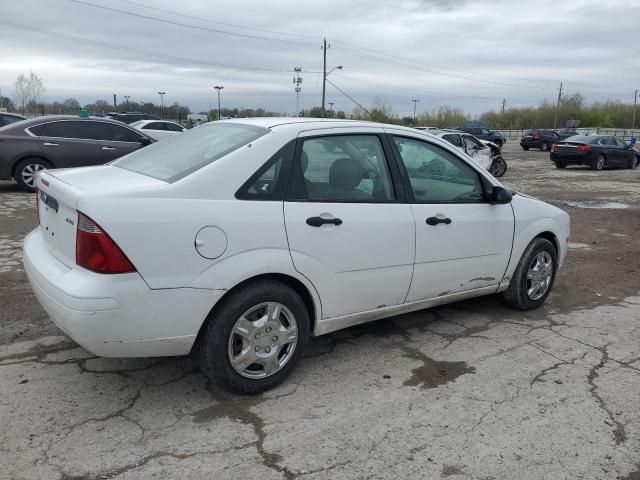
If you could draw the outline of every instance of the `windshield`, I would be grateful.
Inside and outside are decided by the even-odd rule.
[[[115,161],[111,165],[138,173],[153,177],[170,183],[182,178],[264,135],[270,131],[266,128],[243,124],[231,123],[212,123],[202,125],[191,130],[182,135],[177,135],[134,152]]]

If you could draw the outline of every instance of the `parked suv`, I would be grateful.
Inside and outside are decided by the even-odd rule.
[[[486,140],[492,142],[500,148],[506,143],[506,139],[503,135],[496,131],[492,131],[485,127],[473,127],[461,126],[456,129],[470,134],[481,140]]]
[[[116,121],[104,118],[83,118],[75,116],[48,116],[34,118],[9,125],[0,129],[0,180],[9,180],[13,178],[24,189],[30,190],[34,188],[35,175],[38,171],[51,168],[61,168],[104,164],[156,141],[152,137]]]
[[[526,311],[543,305],[566,254],[570,219],[561,209],[524,195],[514,194],[474,161],[445,140],[409,128],[369,122],[291,118],[259,118],[213,121],[102,166],[39,172],[39,225],[24,241],[24,267],[36,296],[56,325],[85,348],[98,355],[114,357],[167,356],[193,354],[208,377],[227,390],[244,394],[261,392],[283,382],[303,358],[308,339],[354,325],[472,297],[502,293],[507,304]]]
[[[527,152],[530,148],[539,149],[545,152],[550,150],[552,145],[572,135],[563,136],[552,130],[544,129],[533,129],[525,132],[521,139],[520,144],[523,149]]]

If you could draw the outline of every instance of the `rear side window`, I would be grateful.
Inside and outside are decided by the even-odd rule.
[[[165,123],[161,122],[152,122],[143,127],[143,129],[158,130],[166,130],[165,125]]]
[[[47,123],[44,128],[43,136],[60,138],[75,139],[94,139],[94,134],[91,123],[86,121],[61,121],[59,122],[55,122]]]
[[[450,134],[452,135],[445,135],[442,137],[450,143],[458,147],[462,147],[462,142],[459,135],[455,134]]]
[[[96,134],[96,138],[99,140],[109,141],[132,142],[140,142],[142,137],[128,128],[115,124],[104,122],[94,122],[94,126]]]
[[[236,198],[244,200],[283,200],[288,176],[289,167],[294,154],[295,146],[295,140],[294,140],[281,149],[266,162],[236,193]]]
[[[330,202],[388,202],[396,200],[386,159],[380,139],[375,135],[341,135],[305,139],[300,156],[297,160],[296,172],[301,172],[307,201]]]
[[[32,127],[28,128],[29,132],[36,136],[42,136],[45,126],[44,124],[39,124],[41,125],[36,125]]]
[[[120,158],[111,165],[169,182],[173,182],[186,176],[244,146],[269,132],[268,128],[236,123],[216,123],[214,124],[205,124],[181,135],[176,135]]]
[[[170,123],[165,123],[165,125],[166,129],[170,131],[181,132],[183,131],[183,128],[180,126],[176,124]]]

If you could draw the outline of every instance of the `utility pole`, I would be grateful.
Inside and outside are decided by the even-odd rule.
[[[113,94],[113,100],[114,112],[117,111],[117,99],[116,94]]]
[[[334,102],[328,102],[330,106],[330,118],[333,118],[334,114],[333,108]]]
[[[506,114],[505,113],[506,103],[506,99],[503,98],[502,103],[502,107],[501,112],[502,110],[502,115]]]
[[[220,91],[225,87],[221,86],[213,86],[215,87],[213,88],[217,90],[218,104],[218,120],[221,120],[221,110]]]
[[[125,99],[126,105],[126,109],[128,112],[129,108],[129,100],[130,96],[129,95],[125,95],[124,97]]]
[[[294,67],[295,76],[293,82],[295,86],[294,88],[296,95],[296,116],[300,116],[299,101],[299,95],[301,91],[301,85],[304,79],[300,75],[301,71],[301,67]]]
[[[561,81],[558,95],[556,108],[554,120],[554,124],[553,128],[555,131],[557,124],[558,114],[561,98],[563,86],[562,82]]]
[[[636,108],[637,104],[638,93],[638,89],[636,89],[634,95],[634,103],[632,117],[632,130],[635,129]]]
[[[162,91],[158,91],[160,92],[156,92],[160,95],[161,103],[161,108],[160,115],[161,119],[163,119],[163,115],[164,107],[163,98],[166,93],[167,92]]]
[[[326,60],[327,42],[325,37],[323,40],[323,48],[322,46],[323,54],[323,72],[322,95],[322,106],[321,108],[322,118],[326,118],[325,103],[326,81],[327,72],[326,69]]]
[[[416,113],[417,103],[421,100],[419,99],[412,99],[413,104],[413,120],[415,125],[416,119]]]

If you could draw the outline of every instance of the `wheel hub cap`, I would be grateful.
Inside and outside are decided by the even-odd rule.
[[[542,251],[536,255],[531,263],[527,273],[527,295],[532,300],[538,300],[543,297],[549,288],[553,277],[553,261],[550,254],[546,251]]]
[[[272,375],[284,367],[291,358],[297,344],[298,336],[298,326],[293,314],[285,305],[275,302],[269,302],[254,306],[242,315],[234,325],[228,343],[228,358],[233,369],[242,376],[249,378],[264,378]]]
[[[37,164],[28,164],[22,169],[21,176],[24,183],[31,187],[35,187],[35,180],[37,172],[45,170],[45,166],[35,163]]]

